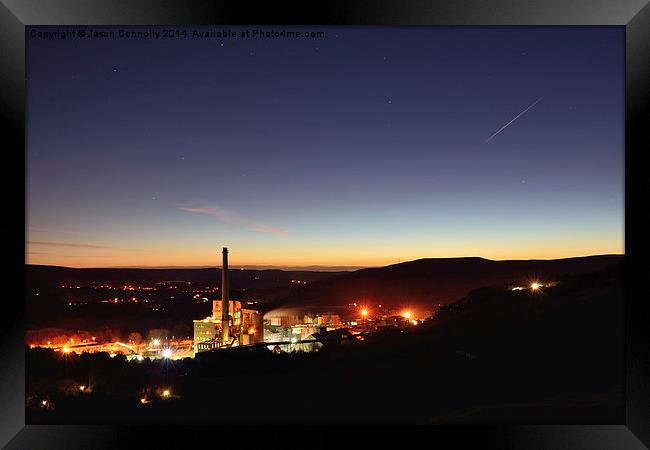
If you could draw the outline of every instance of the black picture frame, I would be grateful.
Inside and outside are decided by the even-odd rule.
[[[647,116],[650,84],[650,7],[645,0],[491,0],[413,0],[364,2],[360,0],[280,1],[274,2],[179,0],[2,0],[0,7],[0,63],[2,67],[2,123],[6,129],[4,139],[14,145],[6,150],[20,156],[25,147],[25,27],[31,25],[202,25],[219,24],[242,25],[366,25],[525,26],[604,25],[626,27],[625,174],[626,356],[626,417],[624,423],[577,426],[476,426],[421,428],[408,431],[409,438],[435,439],[431,444],[444,441],[458,447],[464,444],[480,448],[642,448],[650,444],[650,353],[645,325],[648,309],[642,290],[643,277],[633,277],[633,268],[643,268],[642,238],[647,229],[641,212],[633,221],[634,211],[641,211],[643,177],[641,159],[650,147],[642,118]],[[242,435],[271,443],[288,432],[280,429],[217,429],[187,428],[177,433],[159,427],[135,428],[100,426],[25,426],[24,313],[18,296],[10,300],[20,305],[14,313],[3,314],[1,349],[0,443],[9,448],[124,448],[139,445],[183,448],[202,436],[219,436],[221,445],[238,443]],[[2,222],[4,236],[17,243],[9,252],[16,271],[13,281],[23,279],[24,267],[20,260],[24,247],[20,240],[26,231],[17,212]],[[14,194],[17,186],[6,175],[5,190],[16,204],[12,211],[25,211],[24,198]],[[369,432],[357,428],[346,439],[344,447],[355,446],[366,439]],[[389,426],[371,431],[389,439],[392,433]],[[401,430],[396,432],[399,442],[405,443]],[[310,445],[326,445],[320,438]],[[303,429],[287,433],[308,433]],[[19,167],[10,171],[20,174]]]

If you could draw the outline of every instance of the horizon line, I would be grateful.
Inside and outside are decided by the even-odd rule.
[[[480,259],[497,262],[512,261],[552,261],[582,258],[612,256],[625,256],[625,253],[604,253],[602,254],[595,254],[554,258],[520,258],[492,259],[479,256],[428,257],[380,265],[326,265],[320,264],[298,265],[251,264],[239,265],[231,265],[230,269],[255,270],[290,270],[294,271],[299,270],[309,271],[308,268],[333,269],[343,269],[330,271],[345,271],[345,267],[351,270],[385,267],[425,260],[434,259],[442,260],[447,259]],[[168,265],[154,266],[105,266],[101,267],[95,266],[79,267],[75,267],[52,264],[37,264],[24,262],[26,266],[34,266],[57,267],[72,269],[157,269],[161,270],[165,269],[169,270],[174,269],[220,269],[220,265],[190,265],[172,266]]]

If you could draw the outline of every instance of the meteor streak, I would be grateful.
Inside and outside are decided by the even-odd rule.
[[[502,131],[533,107],[544,97],[541,97],[538,99],[533,103],[521,112],[516,116],[497,131],[486,140],[485,143],[487,143],[500,133]]]

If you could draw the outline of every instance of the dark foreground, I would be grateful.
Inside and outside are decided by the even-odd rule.
[[[119,357],[111,358],[106,354],[63,355],[44,349],[27,350],[27,424],[213,424],[356,423],[597,424],[624,422],[624,325],[622,269],[618,267],[602,272],[563,278],[557,286],[536,292],[512,292],[502,287],[480,289],[424,325],[405,331],[379,334],[365,341],[306,354],[273,354],[265,349],[250,351],[223,351],[193,360],[128,362]],[[91,391],[80,391],[78,385],[90,385]],[[164,389],[171,391],[168,398],[161,396]]]

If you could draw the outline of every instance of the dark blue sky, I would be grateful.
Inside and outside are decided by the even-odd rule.
[[[228,244],[234,264],[338,264],[375,265],[422,257],[481,256],[495,259],[556,257],[623,252],[624,35],[622,28],[350,28],[310,27],[327,33],[325,38],[305,39],[28,39],[28,161],[28,262],[77,266],[164,265],[200,265],[219,260],[214,251]],[[492,135],[541,97],[540,101],[486,143]]]

